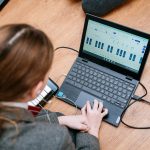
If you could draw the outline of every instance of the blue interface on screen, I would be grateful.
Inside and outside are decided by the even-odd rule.
[[[139,71],[144,54],[147,47],[148,41],[148,39],[129,33],[97,22],[90,20],[88,22],[83,49],[84,52],[94,56],[100,59],[102,59],[106,61],[121,67],[136,73]]]

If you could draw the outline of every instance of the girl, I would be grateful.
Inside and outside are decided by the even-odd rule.
[[[44,88],[47,82],[49,74],[49,70],[52,63],[53,55],[53,46],[51,42],[45,34],[45,33],[29,25],[23,24],[13,24],[11,25],[6,25],[0,28],[0,150],[9,150],[7,149],[16,150],[45,150],[49,149],[56,150],[62,150],[85,149],[95,150],[99,149],[99,145],[98,134],[102,119],[107,113],[109,111],[107,109],[103,109],[103,105],[96,100],[95,101],[92,109],[89,102],[82,108],[81,115],[71,116],[63,116],[62,114],[49,112],[49,121],[47,120],[45,112],[41,111],[37,117],[33,117],[33,116],[29,111],[22,108],[10,106],[8,102],[26,102],[37,97],[38,93]]]

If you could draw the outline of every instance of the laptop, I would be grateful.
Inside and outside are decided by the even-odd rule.
[[[8,2],[10,0],[0,0],[0,11],[1,11],[3,7],[4,9],[4,7]]]
[[[109,109],[109,114],[103,120],[114,126],[119,126],[120,121],[122,112],[126,108],[133,96],[137,87],[145,65],[148,55],[150,47],[150,35],[118,24],[87,14],[86,17],[82,37],[80,47],[79,54],[63,83],[57,93],[57,97],[70,104],[74,103],[80,108],[82,108],[88,99],[92,105],[94,99],[96,99],[103,102],[104,107]]]

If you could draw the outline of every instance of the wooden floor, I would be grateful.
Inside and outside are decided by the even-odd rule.
[[[85,14],[83,13],[80,0],[19,0],[11,0],[6,6],[0,13],[0,26],[10,23],[26,23],[31,24],[45,31],[51,39],[53,43],[55,48],[59,46],[69,46],[76,49],[79,49],[80,41],[84,22]],[[150,146],[150,130],[138,130],[130,129],[121,124],[118,128],[116,128],[104,122],[100,130],[99,138],[101,147],[104,150],[148,150]],[[129,0],[126,4],[122,6],[105,16],[104,18],[130,27],[150,33],[150,0]],[[68,50],[63,49],[56,52],[54,58],[53,65],[51,69],[50,77],[60,86],[65,76],[69,70],[77,55],[76,53]],[[134,125],[139,126],[145,125],[146,126],[150,126],[150,108],[146,105],[141,103],[137,103],[126,113],[125,120]],[[48,104],[46,107],[52,111],[59,111],[65,114],[75,114],[75,108],[58,100],[53,99],[51,104]],[[150,58],[149,56],[141,81],[145,85],[148,90],[148,95],[145,99],[150,99]],[[136,94],[143,94],[143,90],[139,87]]]

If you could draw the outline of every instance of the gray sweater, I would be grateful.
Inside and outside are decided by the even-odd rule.
[[[83,133],[75,130],[69,129],[67,127],[59,125],[59,123],[57,117],[61,115],[60,113],[55,113],[49,112],[48,111],[50,120],[48,121],[46,114],[42,111],[37,117],[33,117],[31,113],[26,110],[22,109],[19,109],[16,111],[17,115],[12,113],[0,113],[1,116],[5,116],[17,122],[19,133],[17,134],[15,127],[9,123],[5,123],[3,127],[3,131],[0,135],[0,150],[72,150],[76,149],[85,150],[99,150],[99,140],[95,137],[87,133]]]

